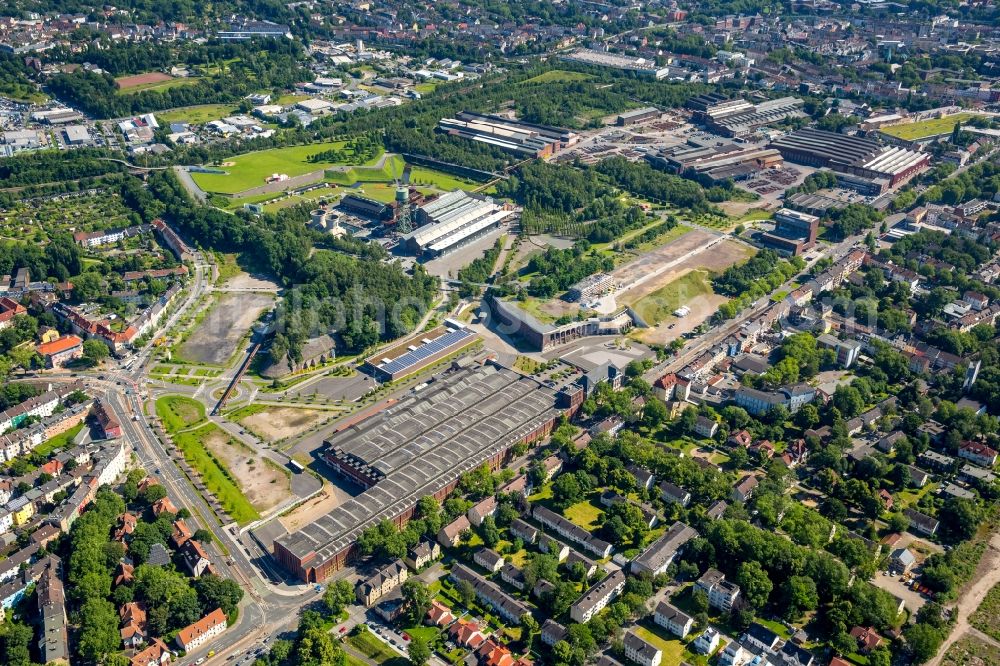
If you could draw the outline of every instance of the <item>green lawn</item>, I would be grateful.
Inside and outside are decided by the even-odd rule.
[[[580,72],[558,69],[554,69],[523,81],[522,84],[564,83],[574,82],[591,79],[592,75]]]
[[[677,309],[695,299],[712,293],[711,280],[713,276],[711,271],[700,269],[688,273],[631,304],[638,314],[650,325],[656,325],[672,314]]]
[[[360,183],[390,183],[396,179],[401,178],[405,165],[404,159],[396,154],[387,159],[381,168],[361,166],[357,166],[344,170],[331,170],[327,172],[326,179],[330,182],[341,185],[350,186]]]
[[[175,444],[183,453],[189,465],[197,471],[202,481],[210,492],[215,496],[228,514],[238,523],[243,524],[259,519],[260,515],[243,493],[237,481],[223,463],[210,452],[203,441],[209,437],[218,436],[229,437],[215,423],[208,423],[194,430],[177,433],[172,436]]]
[[[633,629],[635,633],[645,640],[659,648],[663,652],[661,666],[679,666],[682,662],[687,661],[687,651],[684,643],[661,628],[652,624],[653,629],[640,625]]]
[[[244,154],[223,161],[231,164],[218,167],[227,173],[223,174],[192,173],[192,177],[199,186],[206,191],[228,194],[233,194],[263,185],[267,177],[274,173],[285,174],[292,177],[337,166],[335,162],[313,162],[308,159],[312,156],[333,149],[344,149],[345,141],[276,148]],[[379,160],[377,155],[371,162]]]
[[[156,412],[168,432],[174,433],[197,424],[205,419],[205,408],[203,404],[191,398],[180,396],[164,396],[156,400]]]
[[[439,189],[448,191],[460,189],[467,190],[471,190],[477,188],[480,184],[473,181],[455,176],[439,171],[422,167],[413,166],[410,172],[410,185],[427,185],[435,187]]]
[[[905,124],[882,128],[880,131],[884,134],[906,140],[915,140],[927,137],[951,133],[957,123],[966,121],[979,116],[979,114],[964,112],[941,118],[931,119],[914,123]]]
[[[602,509],[595,504],[596,498],[582,501],[567,507],[564,513],[565,517],[578,526],[590,531],[596,528],[599,522],[600,517],[603,513]]]
[[[347,641],[354,649],[380,664],[388,664],[391,666],[395,666],[408,663],[409,662],[368,631],[364,631],[355,635],[349,636]]]
[[[538,502],[543,500],[550,499],[553,495],[551,482],[546,482],[538,491],[526,498],[531,502]]]
[[[165,125],[172,123],[180,123],[203,124],[213,120],[217,120],[237,112],[235,107],[223,104],[206,104],[175,108],[158,112],[154,114],[160,124]]]
[[[72,428],[44,442],[33,450],[35,454],[46,457],[57,449],[65,448],[79,433],[84,428],[85,424],[81,423]]]

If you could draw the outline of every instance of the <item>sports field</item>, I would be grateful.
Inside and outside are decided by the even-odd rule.
[[[415,166],[411,168],[410,177],[410,184],[414,186],[425,185],[448,191],[457,189],[474,190],[482,184],[473,181],[430,169]]]
[[[269,149],[236,156],[225,161],[221,167],[227,174],[192,173],[193,180],[205,191],[232,194],[238,193],[264,184],[267,177],[276,173],[293,177],[339,165],[334,162],[312,162],[309,158],[319,153],[333,149],[343,150],[347,142],[340,141],[325,143]],[[377,156],[365,164],[373,164],[378,162],[380,156]]]
[[[982,117],[977,114],[964,112],[948,116],[912,123],[886,127],[879,130],[884,134],[906,140],[914,140],[951,133],[958,122],[965,122],[976,117]]]

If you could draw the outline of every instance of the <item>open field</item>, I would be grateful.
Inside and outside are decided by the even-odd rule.
[[[235,107],[223,104],[206,104],[175,108],[164,111],[155,112],[155,116],[161,125],[166,125],[172,123],[179,123],[202,124],[231,115],[237,111]]]
[[[566,83],[591,79],[592,75],[581,72],[554,69],[523,81],[522,84],[562,83]]]
[[[120,90],[143,89],[174,80],[171,75],[161,72],[149,72],[142,74],[119,77],[115,79],[116,85]]]
[[[237,522],[243,524],[257,519],[261,516],[242,491],[233,473],[218,456],[211,451],[209,446],[217,448],[225,445],[224,441],[230,437],[214,424],[208,423],[195,430],[178,433],[173,436],[174,443],[182,451],[187,462],[196,472],[207,489],[219,502],[230,517]]]
[[[257,457],[254,451],[231,437],[220,429],[214,425],[194,431],[201,436],[203,444],[212,455],[224,468],[229,470],[246,498],[257,512],[265,512],[280,504],[291,496],[289,475],[274,463],[262,457]]]
[[[49,439],[34,449],[34,453],[40,456],[49,456],[54,450],[66,448],[85,426],[83,422],[66,431]]]
[[[325,143],[285,147],[247,153],[231,158],[223,168],[227,174],[192,173],[192,178],[204,191],[233,194],[264,185],[267,177],[274,173],[285,174],[292,177],[326,169],[339,164],[334,162],[316,162],[310,161],[311,156],[333,149],[343,149],[346,142],[331,142]],[[377,157],[368,163],[375,164],[379,158]]]
[[[967,635],[957,641],[950,647],[941,660],[941,666],[1000,666],[1000,649],[978,638]]]
[[[657,290],[630,304],[647,324],[657,325],[679,308],[693,300],[712,294],[711,281],[713,276],[711,272],[701,269],[697,269],[689,272]]]
[[[262,293],[228,293],[216,297],[207,314],[195,327],[194,331],[178,350],[178,357],[194,362],[220,365],[226,362],[234,352],[236,346],[262,312],[273,304],[274,295]]]
[[[443,190],[454,190],[459,189],[470,190],[475,189],[482,184],[466,179],[465,179],[445,173],[427,168],[415,166],[411,168],[410,177],[410,184],[415,186],[422,185],[427,185]]]
[[[1000,584],[992,588],[983,600],[979,607],[970,619],[972,626],[995,639],[1000,640]]]
[[[636,634],[663,651],[661,666],[678,666],[689,659],[684,643],[661,628],[655,626],[655,631],[644,626],[640,625],[633,628]]]
[[[927,137],[951,133],[957,123],[966,121],[979,115],[972,113],[965,112],[944,117],[882,128],[879,131],[887,135],[906,140],[915,140]]]
[[[254,405],[251,414],[238,418],[238,422],[252,432],[264,439],[272,442],[282,439],[296,436],[306,431],[313,426],[334,416],[338,412],[291,407],[278,407]]]
[[[362,165],[354,166],[344,169],[331,169],[326,175],[328,181],[336,184],[350,186],[358,183],[381,182],[390,182],[401,176],[405,167],[405,163],[402,157],[397,155],[390,155],[381,166],[368,166]],[[378,159],[371,163],[377,163]]]

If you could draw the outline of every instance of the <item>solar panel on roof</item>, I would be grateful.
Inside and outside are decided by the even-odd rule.
[[[448,332],[412,351],[409,351],[386,364],[379,366],[379,370],[391,375],[404,370],[449,347],[473,336],[473,332],[466,330],[456,330]]]

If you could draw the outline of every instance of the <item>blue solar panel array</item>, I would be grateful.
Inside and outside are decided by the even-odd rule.
[[[417,349],[409,351],[383,365],[377,366],[379,371],[391,376],[399,372],[403,371],[440,352],[475,335],[472,331],[465,329],[451,330],[426,344],[421,344]]]

